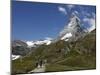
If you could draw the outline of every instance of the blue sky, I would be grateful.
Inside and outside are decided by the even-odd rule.
[[[45,39],[46,37],[55,38],[59,35],[59,33],[63,28],[64,26],[68,24],[69,20],[71,14],[74,13],[80,18],[82,26],[86,28],[94,27],[95,25],[95,18],[96,10],[95,6],[90,6],[76,5],[60,4],[56,4],[44,3],[32,2],[16,1],[12,1],[12,37],[13,39],[26,40],[34,40]]]

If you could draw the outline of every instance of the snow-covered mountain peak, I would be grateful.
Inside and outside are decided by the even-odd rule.
[[[74,14],[72,14],[70,18],[70,20],[68,24],[66,25],[65,25],[64,29],[60,32],[60,36],[61,36],[67,33],[73,32],[74,29],[80,25],[80,19]]]
[[[72,13],[72,14],[67,25],[65,25],[64,29],[60,32],[59,37],[60,35],[60,40],[64,40],[68,41],[69,39],[69,38],[73,37],[74,38],[81,32],[81,28],[80,24],[81,26],[80,22],[80,18],[79,20],[78,16],[76,16],[76,15]]]
[[[27,47],[32,47],[34,45],[33,41],[26,41],[26,44],[29,46]]]
[[[51,39],[49,38],[44,39],[46,40],[42,40],[32,41],[26,41],[26,42],[29,48],[30,47],[35,47],[36,45],[40,45],[45,44],[47,45],[51,44]]]

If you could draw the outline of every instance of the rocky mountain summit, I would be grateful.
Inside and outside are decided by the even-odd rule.
[[[59,39],[62,40],[69,41],[67,40],[71,41],[75,41],[80,38],[84,36],[86,33],[85,33],[83,28],[82,30],[81,24],[82,26],[81,21],[76,15],[72,13],[71,17],[70,18],[69,23],[66,25],[65,26],[61,32],[59,34]]]

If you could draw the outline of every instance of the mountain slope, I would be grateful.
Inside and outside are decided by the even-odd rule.
[[[27,48],[27,44],[23,41],[19,40],[16,40],[12,41],[12,54],[15,55],[20,55],[25,56],[30,50],[31,49]]]
[[[49,45],[42,45],[37,48],[36,48],[33,50],[28,54],[22,58],[12,61],[12,73],[27,73],[32,70],[35,69],[35,63],[39,60],[47,60],[46,71],[46,72],[57,71],[63,71],[76,70],[91,69],[95,69],[96,67],[96,39],[95,35],[96,37],[95,31],[97,30],[92,31],[92,32],[87,34],[84,38],[81,38],[76,41],[66,41],[68,42],[61,40],[60,40],[54,43],[52,43]]]

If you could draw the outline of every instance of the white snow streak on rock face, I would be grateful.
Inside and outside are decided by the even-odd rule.
[[[70,39],[65,39],[65,41],[68,41]]]
[[[20,55],[12,55],[12,60],[16,60],[16,59],[20,58]]]
[[[73,35],[70,33],[68,33],[64,35],[61,39],[61,40],[67,39],[65,38],[69,38]],[[67,41],[68,40],[66,40],[66,41]]]

